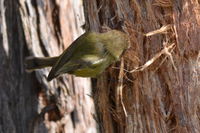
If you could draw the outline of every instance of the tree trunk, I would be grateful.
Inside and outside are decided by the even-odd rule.
[[[191,133],[200,132],[200,122],[199,117],[200,107],[199,103],[200,77],[200,10],[200,5],[199,1],[191,0],[148,0],[144,1],[134,0],[131,1],[127,0],[83,0],[86,22],[84,27],[88,30],[101,31],[103,25],[115,29],[123,30],[130,36],[131,44],[130,49],[125,52],[120,62],[113,65],[98,79],[93,91],[98,118],[94,117],[98,122],[101,132],[110,133],[116,133],[175,132]],[[0,58],[1,62],[0,67],[0,133],[23,133],[32,132],[36,133],[73,132],[81,133],[90,132],[96,132],[96,127],[92,112],[94,112],[93,105],[91,98],[85,94],[89,94],[90,83],[89,79],[76,78],[70,75],[61,77],[49,83],[45,80],[50,69],[43,69],[31,74],[25,72],[23,64],[25,56],[52,56],[59,55],[78,35],[81,31],[80,30],[82,15],[76,15],[81,7],[72,1],[60,0],[61,1],[26,0],[1,0],[0,7],[0,27],[1,31],[0,36]]]
[[[59,133],[63,132],[70,133],[75,132],[77,133],[96,132],[96,126],[94,118],[93,120],[94,108],[92,98],[89,96],[91,87],[90,79],[84,78],[78,78],[69,75],[61,77],[51,82],[47,82],[46,77],[50,69],[49,68],[40,70],[33,73],[26,73],[24,67],[24,59],[28,56],[53,56],[58,55],[76,38],[82,33],[81,26],[84,22],[83,9],[80,1],[67,0],[62,0],[58,1],[54,0],[47,1],[41,0],[1,0],[0,7],[0,27],[1,31],[0,36],[0,88],[0,133],[43,133],[47,132],[52,133]]]
[[[191,133],[196,133],[200,132],[200,121],[199,117],[200,111],[199,93],[200,87],[200,35],[200,5],[199,1],[191,0],[147,0],[143,1],[135,0],[92,0],[94,1],[85,0],[84,4],[86,16],[86,26],[91,30],[100,31],[101,26],[105,25],[116,29],[123,29],[130,37],[131,41],[131,45],[130,49],[126,51],[121,62],[117,63],[109,68],[97,81],[97,87],[94,93],[95,100],[99,122],[99,127],[103,133],[143,133],[147,132],[152,133],[178,132]]]

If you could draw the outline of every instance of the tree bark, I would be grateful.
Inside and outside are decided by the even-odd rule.
[[[96,121],[101,132],[110,133],[120,133],[171,132],[196,133],[200,132],[199,108],[200,72],[200,20],[199,13],[200,5],[199,1],[191,0],[148,0],[144,1],[132,0],[133,1],[125,0],[83,0],[84,10],[86,19],[85,26],[86,30],[101,31],[106,26],[115,29],[123,30],[130,36],[131,46],[123,55],[121,61],[111,66],[107,70],[101,77],[97,79],[97,85],[93,90],[93,97],[95,102],[97,113]],[[31,74],[25,72],[23,64],[25,56],[53,56],[58,55],[78,36],[80,24],[79,19],[75,18],[75,9],[81,9],[76,5],[69,1],[62,0],[58,1],[28,0],[1,0],[0,7],[0,23],[1,27],[0,40],[0,82],[0,133],[8,133],[13,132],[20,133],[35,132],[33,133],[58,132],[96,132],[96,126],[93,116],[94,109],[91,99],[88,95],[90,86],[89,79],[76,78],[72,76],[63,76],[49,83],[45,80],[50,69],[43,69]],[[72,4],[76,6],[74,10]]]
[[[26,73],[24,67],[24,59],[28,56],[36,56],[40,57],[45,56],[55,56],[60,54],[64,49],[68,47],[70,43],[82,33],[81,25],[84,22],[83,9],[80,1],[67,0],[62,0],[58,1],[54,0],[47,1],[41,0],[1,0],[0,7],[0,27],[1,31],[0,36],[0,88],[0,133],[43,133],[47,132],[52,133],[64,132],[69,133],[75,132],[77,133],[96,132],[96,124],[93,116],[95,112],[93,103],[90,92],[91,86],[90,79],[84,78],[79,78],[69,75],[61,77],[51,82],[47,82],[46,77],[50,69],[49,68],[40,70],[33,73]]]
[[[97,87],[94,93],[96,107],[99,120],[99,125],[101,132],[108,133],[143,133],[147,132],[152,133],[178,132],[191,133],[196,133],[200,132],[199,108],[200,72],[200,18],[199,14],[200,5],[199,1],[191,0],[148,0],[144,1],[132,0],[133,1],[125,0],[92,0],[94,1],[85,0],[84,5],[86,16],[86,24],[90,30],[100,31],[101,26],[105,25],[115,29],[122,29],[130,36],[131,42],[131,48],[124,53],[122,61],[110,67],[97,81]]]

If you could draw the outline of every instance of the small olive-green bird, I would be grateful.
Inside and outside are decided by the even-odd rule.
[[[27,58],[25,64],[27,70],[31,70],[40,69],[46,67],[52,67],[47,79],[49,81],[58,76],[65,73],[73,74],[77,76],[84,77],[96,77],[102,73],[108,66],[115,62],[119,60],[121,55],[125,49],[129,48],[129,40],[128,36],[124,33],[120,31],[115,30],[111,30],[105,33],[87,32],[82,35],[77,39],[59,56],[55,57],[51,57],[37,58],[38,57]]]

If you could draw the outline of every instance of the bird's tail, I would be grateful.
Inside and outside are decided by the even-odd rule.
[[[32,71],[36,69],[39,69],[47,67],[51,67],[55,64],[59,57],[27,57],[25,60],[25,67],[27,71]]]

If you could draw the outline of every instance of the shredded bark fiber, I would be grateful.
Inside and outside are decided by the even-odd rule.
[[[131,44],[131,48],[124,53],[122,60],[109,68],[97,81],[98,85],[95,91],[95,101],[99,119],[99,125],[102,132],[109,133],[143,133],[147,132],[152,133],[182,132],[187,133],[196,132],[200,132],[199,106],[200,74],[200,17],[199,13],[200,5],[199,1],[189,0],[186,1],[182,0],[153,0],[151,1],[147,0],[143,1],[139,0],[95,0],[91,3],[87,0],[85,1],[86,23],[90,30],[101,31],[101,26],[105,25],[111,28],[123,30],[130,36]]]

